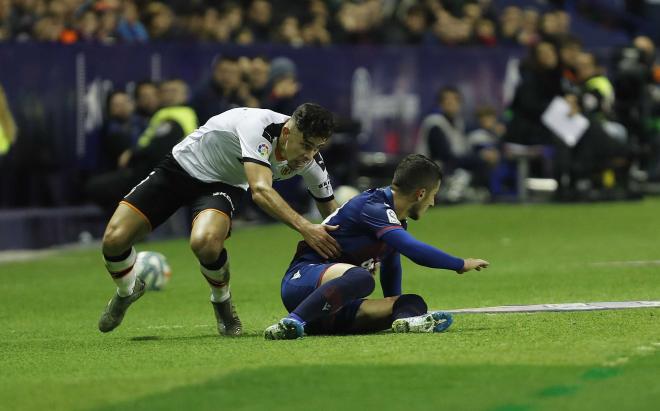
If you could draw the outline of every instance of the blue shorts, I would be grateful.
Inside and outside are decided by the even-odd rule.
[[[294,261],[289,267],[281,283],[281,298],[286,308],[289,313],[295,310],[297,306],[319,286],[326,271],[336,263],[325,264],[321,263],[311,263],[308,261]],[[305,325],[305,332],[308,334],[343,334],[348,333],[359,308],[364,299],[358,299],[347,304],[337,312],[322,319]]]

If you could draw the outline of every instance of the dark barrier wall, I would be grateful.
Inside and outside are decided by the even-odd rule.
[[[60,180],[59,197],[50,201],[56,205],[68,202],[66,182],[77,172],[94,168],[96,155],[95,133],[101,123],[104,97],[111,88],[124,88],[129,82],[181,77],[195,90],[209,78],[211,61],[217,54],[244,55],[288,56],[296,63],[301,86],[300,101],[317,101],[341,115],[354,118],[362,123],[361,149],[412,151],[419,119],[433,107],[436,91],[443,85],[457,86],[464,95],[467,112],[477,104],[502,105],[502,86],[509,56],[521,56],[519,48],[510,50],[474,48],[341,47],[296,49],[268,46],[247,48],[231,46],[176,44],[140,46],[72,46],[33,44],[0,44],[0,82],[5,89],[20,130],[19,138],[25,139],[24,144],[18,144],[12,156],[20,159],[12,162],[12,173],[43,172]],[[27,157],[32,164],[24,164]]]

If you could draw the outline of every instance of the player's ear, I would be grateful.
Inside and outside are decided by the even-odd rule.
[[[419,201],[420,201],[425,197],[426,193],[426,188],[421,188],[417,190],[416,190],[415,194],[416,196],[416,200]]]
[[[287,142],[290,133],[290,129],[285,125],[286,126],[283,126],[281,134],[283,142]]]

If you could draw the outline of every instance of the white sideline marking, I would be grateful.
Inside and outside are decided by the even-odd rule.
[[[651,266],[660,265],[660,260],[633,260],[631,261],[616,261],[594,262],[588,264],[594,266]]]
[[[490,307],[444,310],[452,313],[508,313],[531,312],[561,312],[584,311],[609,310],[618,309],[647,308],[660,308],[660,301],[625,301],[621,302],[603,302],[581,303],[549,304],[525,305],[513,305]]]
[[[611,361],[607,361],[603,363],[603,366],[610,367],[615,367],[627,363],[629,359],[628,357],[621,357]]]
[[[180,325],[151,325],[153,326],[148,326],[144,328],[151,329],[177,329],[186,328],[186,326]],[[214,325],[204,324],[198,324],[200,325],[195,325],[191,327],[193,328],[202,328],[211,327]]]

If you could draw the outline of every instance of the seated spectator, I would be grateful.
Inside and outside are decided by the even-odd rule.
[[[115,170],[118,166],[119,157],[125,151],[133,147],[137,142],[138,137],[143,131],[138,118],[135,114],[135,104],[127,93],[120,91],[115,91],[108,96],[106,108],[107,110],[107,116],[101,132],[99,149],[100,155],[99,162],[100,164],[99,171],[104,171]]]
[[[272,21],[272,5],[267,0],[252,0],[247,13],[247,24],[253,36],[254,41],[258,43],[263,43],[267,42],[271,39]]]
[[[119,169],[90,179],[85,188],[88,198],[109,212],[113,211],[117,203],[133,187],[143,179],[181,139],[192,132],[198,125],[196,116],[193,110],[185,104],[188,98],[188,89],[186,83],[177,79],[162,82],[159,88],[160,100],[163,105],[153,116],[147,129],[139,138],[136,146],[122,153],[118,161]]]
[[[387,31],[387,41],[396,44],[421,44],[423,41],[428,29],[428,17],[425,8],[418,4],[414,4],[405,11],[405,14],[400,24],[395,25],[392,29]]]
[[[191,101],[191,105],[197,114],[200,122],[205,122],[211,117],[232,108],[243,106],[254,106],[258,104],[249,93],[249,88],[243,81],[238,59],[227,56],[217,58],[213,66],[212,77],[196,92]]]
[[[144,25],[139,19],[139,15],[137,7],[132,1],[125,1],[123,4],[121,14],[117,28],[117,34],[120,41],[127,43],[143,43],[149,41],[149,35]]]
[[[458,90],[452,87],[444,87],[438,94],[439,111],[425,117],[420,127],[419,143],[421,147],[419,151],[440,164],[443,172],[447,177],[447,183],[444,189],[448,200],[452,202],[464,200],[469,186],[488,187],[489,183],[489,171],[498,161],[499,157],[492,147],[474,150],[467,137],[463,118],[461,113],[462,109],[461,95]]]
[[[136,108],[135,113],[138,118],[138,121],[141,126],[141,131],[144,131],[147,127],[152,116],[161,106],[158,87],[155,83],[146,81],[137,84],[134,91]]]
[[[270,68],[269,78],[267,88],[268,91],[265,98],[262,102],[262,107],[267,108],[280,113],[292,113],[298,105],[297,96],[300,89],[300,85],[297,81],[296,72],[296,67],[291,59],[284,57],[279,57],[272,60]]]

